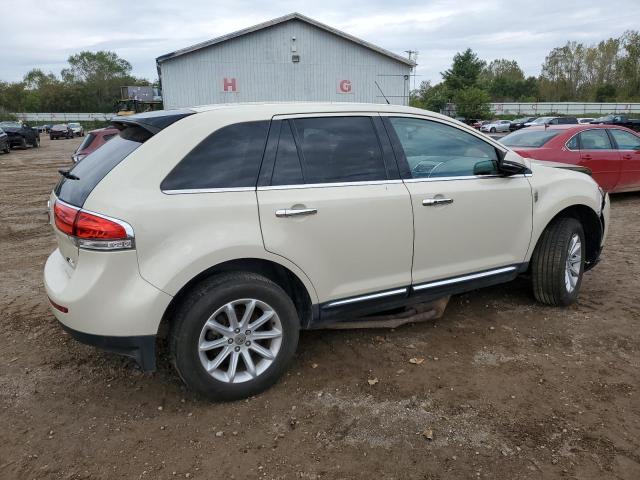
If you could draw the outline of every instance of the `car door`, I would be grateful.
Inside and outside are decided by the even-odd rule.
[[[413,220],[409,195],[399,176],[388,138],[379,135],[385,131],[380,118],[361,114],[293,116],[274,117],[257,192],[260,218],[265,248],[290,260],[303,270],[313,284],[321,303],[321,315],[344,306],[359,306],[392,297],[407,295],[410,283],[413,240]]]
[[[591,129],[580,132],[577,137],[580,154],[580,165],[590,168],[596,181],[606,192],[612,192],[616,190],[620,179],[621,165],[621,155],[613,146],[605,128],[598,128],[596,129]]]
[[[614,143],[620,155],[621,166],[620,173],[620,178],[616,190],[636,190],[640,189],[640,136],[625,130],[613,128],[609,130]]]
[[[414,214],[414,256],[412,272],[413,291],[449,284],[457,284],[476,279],[484,279],[487,283],[502,275],[515,276],[525,260],[532,229],[532,188],[524,174],[506,177],[497,174],[497,151],[495,146],[470,132],[444,122],[415,117],[389,115],[384,117],[399,162],[400,172],[411,195]]]

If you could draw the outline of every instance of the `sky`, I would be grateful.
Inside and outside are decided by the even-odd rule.
[[[417,82],[428,80],[435,84],[441,80],[440,73],[449,67],[456,52],[471,48],[483,59],[507,58],[517,60],[527,75],[538,75],[545,57],[551,49],[572,39],[590,45],[612,36],[619,37],[625,30],[640,29],[640,0],[371,0],[325,0],[316,2],[240,0],[107,0],[62,0],[46,1],[24,0],[0,0],[1,11],[29,11],[24,18],[5,15],[0,30],[0,81],[18,81],[33,67],[59,74],[69,56],[82,50],[112,50],[132,64],[134,75],[152,80],[156,78],[155,58],[166,53],[296,11],[403,56],[406,50],[418,50]]]

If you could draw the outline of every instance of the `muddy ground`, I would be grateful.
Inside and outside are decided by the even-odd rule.
[[[289,374],[272,389],[258,397],[236,403],[210,404],[188,392],[168,364],[166,351],[162,353],[158,372],[143,375],[131,361],[78,344],[62,331],[49,311],[41,277],[46,256],[55,248],[44,207],[60,167],[70,167],[70,154],[80,140],[43,141],[40,149],[16,150],[0,157],[0,479],[56,479],[167,478],[368,479],[640,479],[640,193],[613,197],[610,235],[602,263],[585,276],[579,303],[565,310],[536,305],[525,280],[453,298],[442,320],[390,330],[305,332],[302,336],[298,353]],[[425,358],[422,364],[409,363],[410,358]],[[431,429],[432,441],[422,434]]]

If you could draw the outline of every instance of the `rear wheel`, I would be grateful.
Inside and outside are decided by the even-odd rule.
[[[4,153],[6,154],[10,153],[10,145],[8,141],[7,141],[3,149]]]
[[[171,354],[175,368],[187,386],[212,400],[234,400],[254,395],[272,386],[288,367],[297,346],[299,331],[299,320],[293,302],[281,287],[264,277],[250,273],[228,273],[206,280],[194,289],[180,304],[173,319],[170,337]]]
[[[543,233],[534,252],[531,263],[533,290],[537,300],[544,304],[556,306],[567,306],[575,302],[578,296],[584,271],[585,253],[585,244],[583,228],[579,221],[573,218],[561,218],[552,222]]]
[[[40,146],[40,139],[37,137],[36,136],[33,142],[32,141],[32,146],[35,148],[39,148]]]
[[[495,127],[491,127],[490,132],[491,133],[496,133],[496,129]]]

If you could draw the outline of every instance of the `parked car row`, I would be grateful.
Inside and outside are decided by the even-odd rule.
[[[84,129],[80,123],[74,122],[64,124],[58,124],[51,127],[49,131],[49,135],[51,140],[62,138],[73,138],[77,136],[84,137]]]

